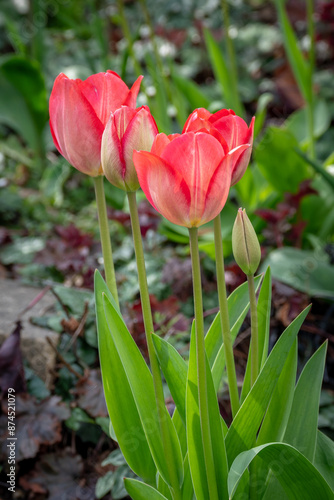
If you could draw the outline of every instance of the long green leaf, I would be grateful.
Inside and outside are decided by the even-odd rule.
[[[318,418],[320,395],[324,371],[327,343],[326,341],[314,354],[306,364],[300,376],[295,390],[292,407],[284,438],[284,442],[290,444],[301,451],[306,458],[313,462],[316,447]]]
[[[306,101],[311,102],[312,100],[312,93],[311,70],[309,65],[306,61],[300,49],[299,50],[297,39],[287,16],[284,4],[284,0],[276,0],[276,4],[280,23],[282,28],[284,40],[284,44],[288,59],[292,70],[298,83],[298,85]]]
[[[124,481],[125,487],[127,491],[133,500],[168,500],[168,499],[152,487],[135,479],[125,478]]]
[[[154,482],[156,474],[156,470],[137,408],[128,380],[108,327],[104,311],[102,294],[105,293],[112,299],[111,295],[103,279],[98,271],[95,272],[95,297],[99,352],[104,392],[108,410],[110,417],[113,431],[117,438],[119,445],[126,460],[130,467],[137,475],[150,482]]]
[[[185,400],[187,376],[188,369],[185,361],[174,347],[167,341],[154,334],[153,337],[154,346],[157,354],[160,365],[172,396],[181,418],[185,425]]]
[[[158,359],[175,403],[182,419],[185,425],[185,400],[187,373],[188,369],[187,364],[173,346],[160,337],[153,335],[153,340]],[[225,366],[225,360],[222,342],[221,325],[219,313],[217,314],[205,338],[206,349],[212,369],[212,374],[216,391],[217,391],[220,383]],[[231,328],[231,334],[233,341],[238,333],[249,306],[248,291],[247,282],[237,288],[228,298],[228,306]],[[256,287],[261,283],[262,276],[255,277]],[[225,432],[226,430],[226,424],[222,421]]]
[[[283,440],[284,435],[289,418],[294,394],[296,378],[298,347],[296,338],[288,355],[282,371],[274,391],[261,427],[256,444],[261,445],[270,442],[279,441]]]
[[[320,472],[334,491],[334,442],[327,436],[318,430],[317,435],[317,442],[314,463],[315,466]]]
[[[302,151],[297,148],[296,149],[297,154],[303,158],[309,165],[311,165],[313,169],[323,177],[330,187],[334,190],[334,179],[333,175],[328,172],[322,165],[305,155]]]
[[[269,339],[270,329],[271,301],[272,292],[271,273],[269,265],[264,276],[259,295],[257,306],[258,319],[259,351],[259,369],[262,368],[268,356]]]
[[[188,456],[188,453],[187,453],[184,460],[184,481],[182,487],[182,500],[193,500],[194,494],[194,490],[191,475]]]
[[[308,307],[291,323],[283,333],[272,350],[263,368],[256,381],[233,421],[226,436],[226,446],[229,463],[231,464],[238,454],[251,447],[255,440],[256,436],[264,415],[278,380],[289,352],[303,322],[309,311],[310,307]]]
[[[208,29],[204,29],[204,36],[206,45],[208,52],[209,57],[215,77],[221,86],[222,92],[226,102],[227,107],[235,108],[235,102],[234,95],[231,83],[231,78],[229,69],[226,64],[225,59],[219,46]]]
[[[186,392],[186,423],[189,464],[196,498],[198,500],[207,500],[209,497],[209,492],[205,466],[204,454],[203,450],[198,397],[198,389],[196,359],[196,346],[194,341],[195,337],[195,321],[193,323],[190,348],[188,374]]]
[[[104,295],[104,307],[105,315],[111,335],[127,376],[143,426],[148,444],[157,467],[164,480],[169,484],[169,476],[160,431],[156,404],[152,376],[148,367],[137,346],[115,306],[109,299],[107,295]],[[182,483],[183,475],[183,462],[181,450],[176,431],[166,407],[165,413],[168,424],[173,450],[173,458],[177,465],[177,469],[179,477],[179,482]]]
[[[333,500],[334,494],[328,484],[315,467],[298,450],[287,444],[283,443],[269,443],[246,451],[237,456],[232,465],[229,473],[228,484],[229,498],[233,498],[234,492],[243,473],[247,468],[256,456],[261,457],[266,464],[277,478],[284,489],[289,499],[294,499],[313,500],[317,499],[326,500]]]
[[[288,355],[281,374],[279,378],[268,407],[268,409],[263,420],[256,444],[258,446],[271,442],[277,442],[283,440],[284,435],[291,410],[295,387],[297,367],[298,349],[298,343],[296,338]],[[261,484],[261,478],[263,478],[262,485],[265,493],[264,498],[272,500],[284,500],[285,494],[280,484],[273,474],[269,473],[268,480],[264,480],[268,473],[268,469],[265,463],[260,458],[256,457],[251,468],[251,480]]]
[[[172,73],[172,78],[174,82],[177,87],[183,94],[188,101],[192,109],[201,107],[205,108],[209,107],[211,101],[206,97],[202,91],[200,86],[193,81],[189,79],[183,77],[178,74]]]
[[[186,398],[186,420],[188,451],[189,464],[195,493],[198,500],[208,498],[208,489],[203,452],[202,436],[200,421],[198,398],[196,348],[195,328],[193,328],[191,339]],[[206,368],[207,391],[210,425],[210,433],[211,437],[217,487],[219,498],[226,498],[227,494],[227,460],[219,410],[217,398],[210,370],[209,364],[207,361]]]

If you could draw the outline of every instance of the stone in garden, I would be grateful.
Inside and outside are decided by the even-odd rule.
[[[54,351],[47,341],[47,337],[50,338],[54,345],[57,345],[59,338],[59,334],[51,330],[32,325],[29,320],[32,316],[37,317],[41,317],[54,306],[55,300],[51,292],[47,292],[38,302],[21,317],[22,328],[21,335],[21,348],[23,357],[34,371],[46,384],[49,388],[52,381],[52,371],[55,366],[56,359]],[[24,285],[14,280],[0,279],[0,345],[10,335],[14,328],[20,314],[35,298],[41,291],[41,289]]]

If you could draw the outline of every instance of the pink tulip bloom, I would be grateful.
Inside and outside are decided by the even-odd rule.
[[[135,108],[142,76],[139,77],[130,89],[115,72],[108,70],[107,72],[95,74],[83,81],[79,79],[69,79],[65,74],[60,74],[55,80],[49,101],[50,127],[55,146],[71,165],[85,174],[95,177],[102,173],[101,162],[101,142],[104,129],[111,113],[123,105]]]
[[[224,109],[212,114],[204,108],[198,108],[189,116],[186,122],[182,133],[204,131],[216,137],[222,144],[225,150],[229,151],[243,144],[248,144],[252,146],[253,140],[255,117],[252,118],[249,128],[245,121],[240,117],[235,115],[234,111]],[[235,184],[241,179],[245,172],[249,163],[252,149],[253,148],[249,146],[233,165],[232,170],[231,185]]]
[[[138,149],[146,151],[150,151],[155,137],[158,133],[158,128],[147,106],[134,109],[127,106],[122,106],[111,114],[102,137],[101,158],[103,171],[110,183],[126,191],[136,191],[139,187],[139,183],[133,161],[133,153],[134,149]]]
[[[177,134],[168,137],[164,134],[158,134],[153,143],[151,152],[134,151],[133,158],[140,185],[149,201],[156,210],[173,223],[190,228],[200,226],[211,220],[219,214],[225,204],[230,187],[232,168],[234,164],[245,151],[250,148],[249,144],[240,145],[226,154],[219,140],[205,132]]]

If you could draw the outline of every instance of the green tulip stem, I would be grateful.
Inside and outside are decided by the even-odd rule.
[[[100,231],[100,235],[104,264],[106,283],[116,303],[119,308],[119,303],[114,266],[112,252],[109,229],[104,189],[104,175],[100,175],[94,178],[94,182],[97,206],[98,216]]]
[[[209,496],[210,500],[218,500],[218,494],[215,473],[209,418],[207,389],[206,374],[206,359],[204,335],[203,305],[202,298],[202,293],[201,276],[198,243],[198,231],[195,227],[189,229],[190,244],[192,267],[193,287],[196,331],[197,370],[198,395],[199,403],[200,422],[202,434],[202,440],[206,472],[209,491]]]
[[[248,280],[249,294],[250,303],[251,321],[251,387],[255,382],[259,372],[259,362],[258,329],[257,302],[256,299],[254,279],[254,274],[246,276]]]
[[[182,500],[181,491],[179,485],[178,477],[173,456],[173,452],[166,415],[167,410],[165,404],[163,388],[159,365],[153,342],[152,335],[154,329],[150,301],[148,288],[143,248],[138,212],[136,197],[136,192],[127,192],[131,221],[138,274],[138,277],[143,317],[149,357],[153,380],[155,395],[157,406],[159,423],[166,463],[168,470],[171,488],[174,500]]]
[[[224,262],[223,247],[221,229],[221,218],[220,214],[214,218],[214,233],[215,247],[216,265],[217,281],[218,295],[220,311],[220,315],[224,349],[229,392],[231,405],[233,419],[239,409],[239,397],[236,373],[230,327],[227,297],[225,279]]]

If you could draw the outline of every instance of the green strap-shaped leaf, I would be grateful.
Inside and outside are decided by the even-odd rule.
[[[175,348],[167,341],[154,334],[153,337],[154,346],[157,354],[160,365],[172,396],[182,420],[185,424],[185,396],[186,392],[187,370],[188,372],[187,364]]]
[[[189,464],[195,493],[197,500],[208,499],[209,497],[203,450],[198,397],[196,343],[194,322],[193,325],[191,339],[186,396],[186,423]],[[208,361],[206,362],[206,377],[211,439],[217,487],[219,498],[226,498],[227,494],[227,460],[220,415],[217,398]]]
[[[298,343],[296,338],[287,357],[285,364],[274,391],[264,418],[261,427],[256,444],[257,446],[272,442],[282,441],[290,414],[294,394],[297,368],[298,348]],[[262,482],[263,484],[264,498],[275,500],[277,499],[284,500],[285,496],[281,486],[276,478],[271,474],[267,481],[264,480],[268,473],[268,469],[265,463],[260,459],[256,457],[251,468],[251,480],[258,482],[263,478]]]
[[[157,489],[159,493],[165,497],[166,497],[167,500],[173,500],[172,497],[171,492],[167,484],[163,479],[160,474],[158,474],[157,485]]]
[[[231,464],[238,454],[250,448],[255,441],[257,433],[270,400],[284,366],[286,359],[299,330],[303,322],[309,311],[310,307],[308,307],[291,323],[283,333],[272,350],[263,368],[251,390],[242,405],[234,419],[228,431],[225,441],[229,463]]]
[[[297,154],[301,156],[307,163],[311,165],[313,169],[323,177],[330,187],[334,190],[334,178],[332,174],[324,168],[321,164],[305,155],[301,150],[297,149],[296,150]]]
[[[148,485],[137,480],[128,478],[124,478],[125,487],[130,496],[132,500],[168,500],[168,499],[152,487]]]
[[[279,481],[289,499],[294,499],[313,500],[317,499],[326,500],[333,500],[334,494],[329,485],[310,461],[296,449],[285,443],[269,443],[244,452],[237,456],[231,467],[228,478],[228,486],[229,498],[232,499],[239,481],[243,473],[257,455],[261,457],[266,465],[273,473]]]
[[[234,104],[234,96],[233,91],[231,87],[231,79],[230,72],[227,66],[220,47],[219,46],[208,29],[204,29],[204,36],[206,45],[208,52],[209,57],[215,77],[221,86],[222,92],[226,101],[227,106],[233,108]]]
[[[268,356],[269,339],[270,329],[271,301],[272,294],[271,271],[269,265],[264,276],[260,291],[257,305],[258,321],[258,329],[259,357],[259,369],[262,368]]]
[[[189,462],[194,489],[197,500],[208,500],[209,494],[202,441],[202,437],[200,421],[197,378],[196,355],[196,348],[194,341],[195,322],[193,321],[191,338],[189,362],[187,383],[186,392],[186,427],[187,433],[188,455]]]
[[[185,424],[185,402],[186,384],[188,368],[186,363],[173,346],[160,337],[153,335],[153,340],[158,359],[175,403],[183,421]],[[215,389],[217,392],[225,366],[225,359],[222,338],[220,316],[218,312],[205,338],[205,344],[212,372]],[[236,338],[249,307],[248,288],[247,282],[237,288],[228,298],[228,306],[231,328],[232,342]],[[255,279],[257,289],[262,279],[262,276],[258,276]],[[222,421],[224,432],[227,431],[226,423]]]
[[[201,87],[193,81],[187,78],[185,78],[176,73],[173,73],[172,76],[173,81],[178,89],[181,91],[189,103],[192,109],[197,108],[203,107],[204,108],[208,108],[211,102],[209,98],[204,94]]]
[[[317,435],[317,440],[315,456],[314,463],[315,466],[326,480],[333,490],[334,492],[334,442],[327,436],[318,430]]]
[[[160,431],[153,382],[151,373],[134,340],[129,332],[116,307],[109,299],[107,295],[104,295],[104,307],[105,315],[109,328],[110,334],[113,340],[130,385],[151,453],[157,467],[164,480],[169,484],[169,476]],[[176,431],[166,407],[165,413],[169,428],[169,433],[171,440],[173,451],[173,460],[175,461],[178,475],[180,485],[183,479],[183,460],[180,445]],[[119,391],[123,389],[120,386]]]
[[[313,463],[316,446],[320,395],[324,371],[327,343],[326,341],[314,354],[306,364],[300,376],[295,391],[290,416],[284,437],[284,442],[289,443],[303,453],[303,455]]]
[[[120,358],[109,330],[104,311],[102,294],[105,293],[112,298],[110,293],[106,286],[104,281],[100,274],[96,271],[95,276],[95,297],[99,352],[104,392],[113,432],[116,436],[120,447],[127,462],[134,472],[145,480],[151,482],[155,482],[156,472],[156,468],[148,445],[143,427],[129,383]]]
[[[184,460],[184,481],[182,487],[182,500],[193,500],[194,494],[194,490],[191,475],[188,456],[188,453],[187,453]]]
[[[297,39],[287,16],[284,4],[284,0],[276,0],[276,4],[280,23],[282,28],[284,40],[284,44],[288,59],[292,70],[298,83],[298,85],[306,101],[311,102],[312,100],[312,94],[311,71],[309,65],[306,61],[300,49],[299,50]]]
[[[298,46],[298,41],[288,18],[284,5],[284,0],[276,0],[276,4],[280,23],[282,28],[284,40],[284,45],[291,68],[298,83],[298,85],[305,99],[310,103],[312,96],[311,77],[310,68],[301,51]]]
[[[294,394],[296,377],[298,348],[297,340],[296,338],[291,348],[276,386],[269,404],[268,409],[262,423],[256,444],[261,445],[270,442],[279,441],[283,440],[283,438],[289,418]]]
[[[220,84],[227,107],[233,108],[238,115],[244,115],[244,109],[239,97],[237,86],[232,84],[231,72],[230,69],[226,63],[226,59],[218,43],[217,43],[208,29],[204,29],[204,37],[209,57],[215,77]]]

